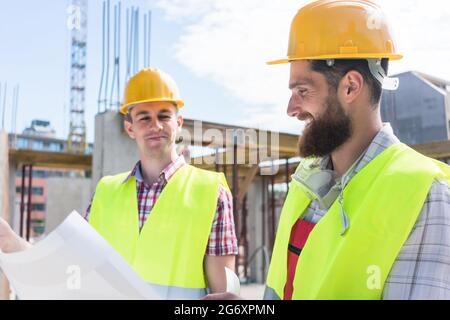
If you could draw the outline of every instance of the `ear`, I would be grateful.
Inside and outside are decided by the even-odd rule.
[[[179,113],[177,116],[177,132],[178,134],[181,133],[181,129],[183,124],[183,118]]]
[[[339,93],[340,97],[345,104],[351,104],[360,97],[363,91],[364,84],[364,80],[363,76],[359,72],[355,70],[351,70],[341,79],[339,87]]]
[[[135,135],[133,129],[132,123],[126,120],[124,120],[124,126],[125,130],[130,138],[133,139],[135,139]]]
[[[177,126],[180,130],[183,124],[183,118],[179,113],[177,116]]]

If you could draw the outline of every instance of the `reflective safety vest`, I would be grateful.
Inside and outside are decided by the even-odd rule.
[[[294,275],[292,299],[381,299],[385,281],[402,247],[414,226],[426,199],[434,179],[446,179],[450,184],[450,166],[424,156],[400,142],[389,147],[370,162],[352,178],[344,190],[343,205],[351,223],[344,236],[340,235],[342,228],[339,201],[335,201],[326,214],[319,221],[310,233],[298,260]],[[284,289],[286,282],[288,246],[292,227],[298,219],[304,215],[311,201],[301,189],[292,183],[280,217],[272,256],[268,274],[265,299],[283,299]]]
[[[220,184],[228,188],[224,175],[196,168],[190,165],[183,165],[170,179],[157,200],[140,233],[137,201],[136,180],[132,176],[128,181],[124,182],[129,173],[125,173],[105,177],[98,183],[91,208],[89,222],[125,259],[140,276],[158,293],[165,299],[198,299],[206,294],[207,283],[204,275],[203,262],[212,225],[216,210],[218,193]]]

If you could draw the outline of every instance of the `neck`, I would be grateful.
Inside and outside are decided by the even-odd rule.
[[[334,170],[341,176],[345,174],[356,160],[357,160],[368,147],[382,127],[382,123],[380,118],[375,120],[366,122],[360,121],[361,122],[354,121],[353,133],[349,139],[341,146],[331,153],[331,158]]]
[[[141,166],[141,170],[142,176],[145,182],[150,185],[154,183],[158,180],[161,173],[169,164],[177,159],[178,155],[174,147],[171,152],[157,157],[153,156],[145,155],[140,155]]]

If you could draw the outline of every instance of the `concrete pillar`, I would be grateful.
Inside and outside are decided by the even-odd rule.
[[[17,233],[19,233],[20,207],[19,209],[20,203],[16,198],[16,175],[18,168],[18,164],[14,161],[10,159],[9,166],[9,188],[10,220],[10,224],[13,230]]]
[[[8,135],[5,131],[0,131],[0,211],[0,216],[8,222],[10,221],[9,189],[9,156]],[[8,299],[9,295],[9,287],[6,279],[0,271],[0,299]]]
[[[123,116],[116,111],[107,111],[96,115],[95,120],[95,132],[93,156],[93,165],[92,174],[91,193],[95,190],[95,186],[101,177],[131,170],[138,159],[138,151],[134,140],[128,137],[127,133],[123,130]]]
[[[76,177],[52,177],[47,179],[47,202],[45,228],[45,234],[48,234],[61,224],[70,213],[74,210],[78,211],[82,215],[84,214],[91,197],[90,191],[91,179]]]
[[[248,233],[247,235],[248,239],[248,260],[254,255],[254,258],[249,263],[249,278],[250,282],[265,283],[265,276],[262,271],[262,262],[264,251],[261,249],[262,245],[262,228],[263,224],[262,197],[261,191],[262,187],[262,179],[256,176],[247,194],[248,214],[247,227]]]

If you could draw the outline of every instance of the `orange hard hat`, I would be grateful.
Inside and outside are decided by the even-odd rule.
[[[386,19],[379,6],[369,1],[361,0],[319,0],[302,7],[295,16],[291,24],[287,57],[267,63],[272,64],[286,63],[293,60],[314,59],[356,59],[387,58],[392,60],[401,59],[402,55],[396,51],[393,38]]]
[[[121,114],[126,114],[131,106],[139,103],[148,102],[173,102],[177,108],[183,108],[184,103],[180,96],[178,88],[174,80],[169,75],[158,69],[154,68],[147,68],[140,71],[130,78],[126,86],[124,96],[124,100],[120,108]]]

